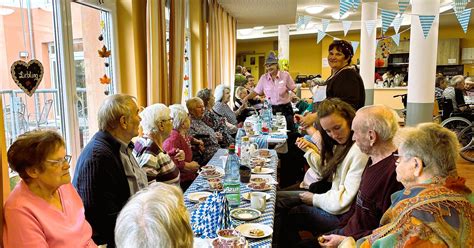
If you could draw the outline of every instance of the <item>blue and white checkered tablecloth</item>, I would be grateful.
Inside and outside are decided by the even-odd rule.
[[[258,223],[267,225],[273,228],[274,220],[275,207],[276,193],[276,185],[272,185],[270,190],[265,192],[271,195],[271,197],[267,202],[265,211],[261,214],[263,215],[257,219],[250,221],[242,221],[233,219],[235,227],[241,224],[248,223]],[[192,184],[187,190],[184,194],[185,198],[185,204],[189,211],[193,212],[196,208],[196,203],[190,202],[187,196],[191,193],[200,191],[204,191],[208,189],[208,184],[206,179],[200,175],[199,175]],[[260,247],[271,247],[272,240],[272,236],[261,239],[255,239],[247,238],[249,244],[249,248]],[[211,164],[217,167],[223,167],[221,157],[227,153],[227,149],[219,149],[213,157],[208,164]],[[273,177],[276,181],[276,174],[278,159],[276,151],[271,150],[271,161],[268,167],[274,169]],[[245,200],[241,198],[240,208],[246,208],[250,207],[250,202]],[[241,194],[246,193],[251,191],[246,187],[246,184],[241,183]]]

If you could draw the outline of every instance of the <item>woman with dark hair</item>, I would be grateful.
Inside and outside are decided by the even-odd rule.
[[[326,91],[326,98],[339,98],[343,101],[349,103],[356,111],[365,105],[365,89],[363,81],[359,74],[357,67],[351,64],[351,60],[354,55],[353,47],[348,41],[342,40],[335,40],[329,45],[328,54],[328,61],[331,68],[331,74],[326,81],[327,86]],[[296,117],[300,120],[300,125],[307,127],[316,121],[316,114],[309,114],[305,116],[300,116]]]
[[[3,240],[3,247],[97,247],[92,238],[92,228],[85,218],[83,202],[71,182],[71,177],[69,172],[71,156],[66,154],[66,144],[59,133],[49,130],[37,130],[20,135],[7,151],[8,163],[13,170],[17,172],[22,179],[12,191],[4,205]]]
[[[325,182],[329,182],[329,187],[319,187],[311,192],[305,191],[285,191],[277,192],[277,199],[276,206],[282,226],[287,226],[286,238],[282,235],[280,242],[284,243],[283,248],[298,240],[298,230],[306,230],[316,233],[323,233],[337,228],[340,223],[340,217],[348,211],[358,191],[362,173],[368,161],[367,155],[363,154],[352,139],[353,132],[351,130],[352,121],[355,116],[355,111],[348,103],[336,98],[322,100],[317,110],[317,121],[316,125],[321,135],[321,143],[317,146],[303,138],[297,139],[297,146],[305,152],[305,157],[320,186],[324,186]]]
[[[231,128],[235,130],[235,126],[231,125],[227,125],[226,119],[220,116],[212,110],[215,103],[215,98],[210,89],[205,88],[197,92],[197,96],[203,101],[205,108],[204,115],[202,120],[210,127],[216,132],[219,141],[220,147],[226,148],[235,141],[231,134]]]

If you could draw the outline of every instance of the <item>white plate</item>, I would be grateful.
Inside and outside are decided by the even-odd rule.
[[[246,201],[250,201],[250,192],[246,192],[248,193],[244,193],[241,195],[243,199],[248,200]],[[268,201],[271,197],[271,195],[267,193],[264,193],[265,195],[266,200]]]
[[[213,193],[207,192],[202,191],[200,192],[195,192],[188,194],[187,198],[192,202],[199,202],[203,200],[203,198],[206,198],[212,194]]]
[[[244,237],[251,238],[264,238],[270,236],[273,232],[272,228],[270,226],[262,224],[254,223],[245,223],[247,224],[243,224],[236,227],[235,230],[238,230]],[[250,231],[256,229],[258,229],[263,231],[264,233],[264,235],[260,236],[254,236],[250,234]]]
[[[252,186],[252,183],[248,183],[250,184],[247,184],[247,188],[253,191],[266,191],[271,189],[271,185],[269,184],[265,184],[265,188],[260,189],[256,189],[250,186],[251,184]]]
[[[255,174],[269,174],[274,172],[274,169],[262,167],[260,172],[256,172],[255,169],[254,170],[253,168],[251,172]]]
[[[235,218],[235,219],[247,221],[249,220],[253,220],[258,218],[261,216],[261,212],[255,209],[249,208],[236,208],[238,209],[233,209],[230,213],[231,217]]]
[[[217,173],[218,174],[208,175],[204,174],[207,172],[203,171],[199,172],[200,175],[207,179],[210,178],[222,177],[226,174],[225,173],[224,169],[220,168],[221,167],[216,167],[215,173],[216,171]]]

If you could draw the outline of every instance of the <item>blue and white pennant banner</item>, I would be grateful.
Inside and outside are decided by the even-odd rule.
[[[398,33],[402,22],[403,20],[403,15],[400,15],[400,14],[396,16],[392,23],[393,26],[396,33]]]
[[[424,38],[426,39],[432,26],[433,22],[435,18],[435,15],[419,15],[419,18],[420,22],[423,32]]]
[[[386,10],[382,9],[382,32],[385,33],[392,22],[397,14],[396,12]]]
[[[297,29],[305,29],[309,22],[310,22],[311,18],[311,16],[307,16],[303,15],[304,16],[299,15],[301,16],[298,16],[297,23]]]
[[[453,8],[455,12],[455,13],[459,13],[463,12],[468,1],[469,0],[454,0],[452,3]]]
[[[368,36],[371,36],[376,25],[376,20],[367,20],[369,21],[365,21],[365,25]]]
[[[471,9],[465,9],[461,12],[456,13],[456,16],[465,34],[467,31],[471,14]]]
[[[398,33],[396,34],[391,36],[392,40],[393,39],[397,46],[399,46],[400,40],[400,33]]]
[[[356,53],[359,43],[358,41],[351,41],[351,46],[352,44],[354,55]]]
[[[346,36],[351,26],[352,22],[353,21],[342,21],[343,28],[344,32],[344,36]]]
[[[357,11],[358,8],[360,4],[360,0],[352,0],[353,6],[353,10],[356,11]]]
[[[320,30],[318,30],[317,39],[317,44],[319,44],[322,39],[326,36],[326,33],[324,31]]]
[[[399,7],[399,11],[400,15],[404,13],[404,12],[408,6],[410,2],[409,0],[400,0],[398,1]]]
[[[339,15],[342,19],[342,17],[353,5],[352,1],[350,0],[340,0],[340,7],[339,5],[340,9]]]
[[[328,19],[322,19],[322,27],[324,32],[328,31],[327,30],[328,24],[329,26],[330,20]]]

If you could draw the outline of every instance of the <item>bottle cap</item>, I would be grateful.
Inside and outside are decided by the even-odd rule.
[[[242,139],[243,142],[249,142],[250,140],[248,136],[243,136]]]

